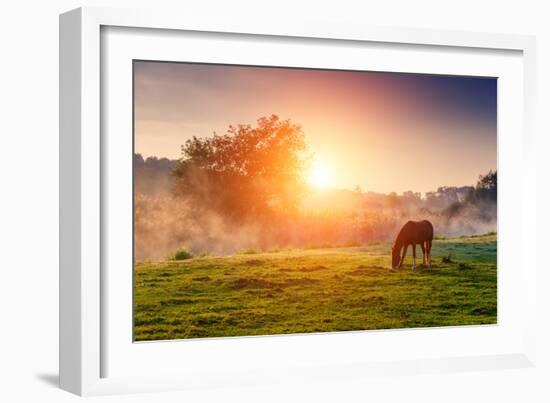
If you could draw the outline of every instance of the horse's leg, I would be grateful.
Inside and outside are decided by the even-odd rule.
[[[406,255],[407,249],[409,245],[407,244],[405,244],[403,248],[403,252],[399,263],[398,268],[401,268],[402,266]]]
[[[416,244],[414,243],[412,244],[413,260],[413,271],[416,267]]]
[[[422,249],[422,263],[425,267],[426,265],[426,242],[422,242],[420,245],[420,246]]]
[[[426,249],[428,252],[428,266],[431,267],[432,267],[432,241],[426,241],[427,245]]]

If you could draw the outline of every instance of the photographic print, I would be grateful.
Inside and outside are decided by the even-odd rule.
[[[134,253],[134,341],[139,341],[452,326],[496,324],[497,320],[497,78],[400,73],[146,61],[133,61],[134,135],[133,175]]]

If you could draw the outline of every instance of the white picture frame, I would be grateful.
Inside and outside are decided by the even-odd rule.
[[[531,157],[535,149],[533,124],[535,79],[534,38],[529,36],[357,26],[308,21],[299,24],[275,22],[269,24],[232,18],[218,21],[149,11],[81,8],[60,16],[60,386],[78,395],[90,395],[234,385],[238,386],[303,379],[335,379],[346,376],[368,376],[373,373],[400,374],[533,366],[535,362],[536,241],[527,242],[523,234],[536,234],[535,197],[532,192],[523,191],[502,208],[519,210],[517,219],[505,218],[499,209],[499,268],[510,259],[519,262],[522,270],[504,284],[499,277],[499,306],[509,299],[507,284],[515,284],[522,301],[510,318],[499,319],[499,325],[476,330],[458,328],[411,331],[351,332],[344,334],[277,336],[153,343],[137,348],[126,335],[127,327],[117,330],[114,323],[127,323],[115,312],[127,312],[127,305],[114,306],[109,294],[128,277],[113,277],[108,270],[110,257],[104,227],[111,216],[106,213],[113,190],[108,184],[116,169],[109,162],[109,153],[118,152],[112,136],[102,137],[119,123],[122,131],[127,131],[129,120],[111,121],[105,105],[127,112],[127,103],[117,104],[113,100],[128,93],[101,75],[121,74],[117,67],[134,57],[122,37],[137,34],[137,29],[147,29],[146,36],[152,32],[171,33],[168,37],[141,38],[140,46],[153,48],[156,41],[178,41],[177,32],[192,32],[195,38],[216,33],[217,42],[236,36],[276,42],[300,41],[300,47],[318,39],[335,50],[348,44],[372,44],[408,46],[452,52],[449,61],[464,60],[450,70],[456,74],[481,74],[492,71],[475,61],[486,53],[513,52],[508,83],[520,99],[502,107],[516,120],[499,121],[499,149],[506,164],[518,164],[522,168],[505,179],[525,189],[534,188],[535,161]],[[350,349],[335,352],[338,345],[357,346],[366,337],[394,344],[406,338],[421,346],[440,345],[438,349],[413,356],[404,356],[398,348],[392,357],[367,359]],[[109,46],[118,46],[120,62],[111,66],[101,58],[110,57],[102,32],[109,32],[110,27],[117,27]],[[133,354],[148,366],[163,364],[158,373],[132,371]],[[462,345],[447,353],[443,341],[460,338]],[[282,349],[300,351],[295,362],[285,361]],[[520,249],[501,253],[503,243],[510,245],[522,240]],[[418,64],[416,71],[438,72],[441,67]],[[513,238],[500,235],[502,229],[518,231]],[[185,354],[188,360],[167,360],[173,354]],[[487,347],[491,340],[503,340],[493,350]],[[487,65],[507,64],[496,56]],[[474,54],[469,62],[457,51]],[[220,55],[215,61],[228,62],[228,55]],[[473,339],[486,341],[473,349]],[[264,357],[262,368],[255,360],[259,356]],[[194,359],[196,364],[195,371],[188,371]],[[175,57],[159,52],[156,57]],[[125,170],[117,170],[116,175],[124,176]],[[261,58],[261,52],[254,52],[255,58]],[[295,61],[301,67],[308,61]],[[109,367],[118,361],[116,371]],[[499,179],[502,160],[499,155]],[[147,57],[155,59],[150,49]],[[259,64],[273,62],[267,58]],[[514,320],[522,313],[522,321]],[[521,150],[516,157],[512,150]],[[317,354],[322,347],[326,354]]]

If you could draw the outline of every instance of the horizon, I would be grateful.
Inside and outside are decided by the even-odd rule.
[[[215,133],[224,134],[229,125],[254,124],[259,117],[274,114],[301,126],[310,151],[314,154],[314,169],[307,174],[309,183],[319,188],[349,190],[359,186],[363,193],[400,194],[407,191],[420,192],[423,196],[441,186],[458,187],[475,185],[479,176],[497,168],[496,79],[490,78],[420,75],[416,74],[237,66],[185,63],[134,62],[135,153],[146,157],[180,159],[180,147],[188,138],[211,136]]]
[[[489,173],[489,171],[484,173],[480,173],[476,178],[471,184],[447,185],[442,184],[438,185],[432,189],[425,192],[417,191],[413,189],[408,189],[401,192],[397,192],[393,191],[389,192],[381,192],[370,190],[365,190],[361,188],[361,194],[368,194],[370,193],[378,195],[390,195],[391,193],[395,193],[399,196],[403,196],[407,192],[420,193],[422,200],[425,200],[427,193],[433,192],[437,192],[438,189],[442,187],[452,187],[457,188],[470,187],[475,188],[475,187],[480,176],[485,175]],[[320,193],[332,191],[342,191],[353,192],[357,191],[353,188],[333,187],[321,187],[311,186],[311,189],[316,193]],[[148,158],[166,159],[172,162],[178,161],[176,159],[172,159],[165,157],[161,157],[153,155],[145,157],[139,153],[134,153],[134,155],[140,155],[144,161]],[[496,173],[496,169],[491,171]]]

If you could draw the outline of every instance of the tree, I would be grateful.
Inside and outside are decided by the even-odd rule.
[[[396,208],[400,206],[401,204],[401,200],[397,194],[396,192],[392,192],[386,196],[386,200],[388,205],[393,208]]]
[[[486,175],[480,175],[477,183],[475,188],[470,193],[468,199],[469,201],[474,202],[483,200],[496,202],[497,198],[497,171],[490,170]]]
[[[305,140],[301,127],[292,123],[288,120],[280,120],[277,115],[258,119],[256,128],[249,125],[229,126],[226,134],[203,138],[194,137],[181,146],[182,158],[176,163],[173,173],[176,179],[176,195],[193,200],[195,205],[214,210],[232,218],[257,217],[279,211],[291,212],[299,208],[302,195],[306,188],[303,174],[308,162]]]

